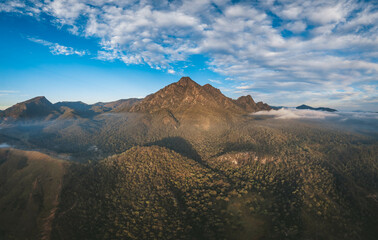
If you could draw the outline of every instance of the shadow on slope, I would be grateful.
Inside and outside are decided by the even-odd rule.
[[[167,148],[176,152],[188,158],[190,158],[198,162],[202,162],[202,158],[201,157],[194,148],[192,144],[188,141],[181,137],[167,137],[160,140],[146,144],[146,146],[152,146],[154,145]]]

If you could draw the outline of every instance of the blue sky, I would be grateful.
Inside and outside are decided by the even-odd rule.
[[[67,100],[72,101],[80,100],[89,103],[135,97],[143,97],[177,80],[182,76],[189,76],[200,84],[209,83],[218,88],[227,96],[234,98],[242,95],[251,94],[255,100],[275,105],[296,106],[303,103],[315,106],[326,106],[344,110],[361,110],[378,111],[378,5],[376,1],[331,0],[305,1],[242,1],[208,0],[186,1],[80,0],[30,1],[6,0],[0,3],[0,110],[35,96],[45,95],[52,102]]]

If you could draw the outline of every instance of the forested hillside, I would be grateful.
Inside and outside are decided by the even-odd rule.
[[[55,222],[54,235],[57,239],[102,239],[106,238],[153,239],[256,239],[374,239],[376,235],[377,191],[377,145],[360,142],[355,137],[342,135],[322,135],[326,132],[312,131],[291,136],[290,140],[283,138],[285,132],[281,130],[282,137],[266,130],[265,134],[272,137],[264,143],[265,149],[249,140],[234,146],[230,142],[225,146],[231,146],[227,153],[221,153],[209,158],[201,158],[193,148],[190,152],[187,144],[178,138],[157,142],[156,144],[174,149],[183,155],[163,147],[135,147],[119,155],[115,155],[99,162],[85,165],[73,165],[70,175],[63,190],[61,207]],[[328,145],[319,145],[319,142],[335,139]],[[318,141],[308,141],[316,136],[319,137]],[[227,137],[232,142],[232,134]],[[253,136],[242,135],[247,139]],[[283,147],[292,145],[289,149]]]
[[[277,119],[268,115],[252,115],[248,113],[270,108],[261,102],[257,103],[249,96],[233,100],[224,96],[219,90],[209,85],[200,86],[187,77],[141,100],[133,99],[89,105],[79,102],[62,102],[53,107],[59,106],[57,118],[26,119],[6,121],[1,124],[0,137],[0,156],[0,239],[218,239],[333,239],[376,239],[378,235],[378,136],[376,131],[359,131],[334,122],[297,119]],[[7,112],[26,114],[25,104],[19,104]],[[35,103],[35,99],[27,103],[40,109],[43,105]]]

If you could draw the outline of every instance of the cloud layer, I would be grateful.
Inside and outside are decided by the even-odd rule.
[[[57,26],[68,28],[71,33],[84,37],[99,39],[99,47],[97,58],[103,60],[112,60],[117,59],[128,64],[146,64],[155,69],[161,69],[170,73],[181,72],[176,63],[187,61],[190,56],[197,54],[203,55],[208,58],[207,67],[229,79],[234,81],[232,89],[236,94],[252,93],[257,98],[275,104],[282,102],[289,104],[296,104],[300,101],[306,103],[311,100],[312,105],[330,105],[338,108],[344,105],[357,108],[362,104],[373,106],[378,104],[377,86],[378,70],[378,15],[377,4],[372,1],[342,0],[295,1],[282,0],[233,2],[225,0],[167,1],[146,0],[142,1],[126,0],[113,1],[97,0],[70,0],[38,1],[7,0],[0,4],[0,12],[16,12],[33,16],[37,18],[44,14],[51,16]],[[71,49],[53,44],[49,46],[54,54],[80,54]]]
[[[251,114],[251,115],[256,116],[268,116],[272,117],[276,119],[294,119],[313,120],[317,120],[324,124],[332,124],[335,126],[344,128],[348,130],[361,131],[368,133],[377,134],[378,132],[378,112],[329,112],[310,110],[303,110],[291,108],[283,108],[278,110],[262,111]]]
[[[283,109],[276,110],[264,111],[260,111],[252,114],[252,115],[257,116],[271,116],[277,119],[324,119],[334,117],[339,117],[339,115],[340,114],[321,111],[309,110],[303,110],[293,109],[281,108]]]

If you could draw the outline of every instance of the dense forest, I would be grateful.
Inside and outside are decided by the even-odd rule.
[[[376,142],[369,138],[314,128],[310,128],[305,124],[301,127],[281,129],[252,126],[248,129],[244,126],[224,132],[219,137],[216,146],[211,146],[211,140],[206,138],[192,144],[180,137],[165,138],[145,146],[133,147],[125,152],[102,160],[81,165],[73,165],[62,192],[61,205],[54,224],[53,239],[106,239],[111,238],[130,239],[374,239],[377,235],[377,162],[378,150]],[[201,142],[204,147],[203,153],[194,149],[200,150]]]
[[[0,123],[0,143],[6,143],[7,149],[0,150],[0,239],[229,239],[315,239],[375,239],[378,235],[378,131],[367,131],[368,128],[350,128],[345,123],[297,119],[276,119],[270,116],[257,116],[248,114],[246,109],[267,108],[263,103],[255,103],[250,96],[233,100],[226,97],[218,90],[210,86],[202,86],[185,79],[161,90],[145,99],[130,102],[126,100],[106,105],[107,111],[88,116],[87,111],[72,118],[38,119],[23,119]],[[110,106],[122,104],[126,112],[113,111]],[[38,97],[38,107],[53,105]],[[22,102],[10,113],[19,114],[23,107]],[[69,104],[65,107],[79,106],[89,108],[81,103]],[[216,107],[208,111],[206,103]]]
[[[51,145],[51,152],[59,146],[58,154],[71,154],[72,158],[65,174],[57,208],[52,226],[51,239],[375,239],[377,235],[378,191],[377,141],[375,137],[323,127],[304,121],[278,121],[273,119],[257,120],[251,116],[235,125],[218,125],[205,131],[199,128],[186,126],[177,129],[172,125],[158,125],[159,117],[148,119],[142,116],[125,114],[87,122],[78,120],[65,124],[50,123],[46,125],[19,126],[8,130],[8,135],[20,131],[31,146]]]

